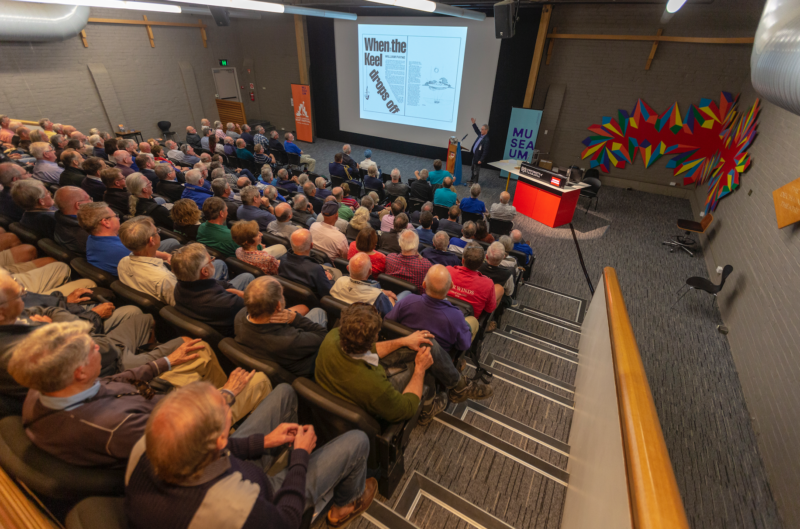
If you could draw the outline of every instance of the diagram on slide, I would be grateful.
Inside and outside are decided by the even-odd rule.
[[[467,31],[467,27],[393,26],[359,25],[359,61],[360,118],[373,120],[454,131],[457,119]]]

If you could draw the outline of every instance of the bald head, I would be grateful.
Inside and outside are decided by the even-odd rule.
[[[275,215],[279,223],[280,222],[287,222],[291,220],[292,216],[292,211],[291,206],[287,203],[282,202],[277,206],[275,208]]]
[[[336,198],[337,202],[341,202],[341,201],[343,197],[343,189],[340,187],[334,187],[331,191],[332,195]]]
[[[129,152],[125,150],[118,150],[114,152],[113,156],[115,163],[127,166],[131,165],[131,156]]]
[[[290,240],[293,251],[296,255],[309,255],[312,244],[312,238],[308,229],[297,229],[291,235]]]
[[[515,229],[511,231],[511,234],[512,242],[516,244],[522,241],[522,234],[520,230]]]
[[[423,282],[423,287],[427,295],[436,299],[444,299],[447,295],[452,285],[452,281],[450,273],[444,265],[437,264],[431,267],[428,271]]]
[[[145,142],[140,142],[139,145],[139,151],[142,153],[151,153],[151,147],[149,143]]]
[[[53,197],[60,212],[65,215],[77,215],[80,203],[88,202],[91,200],[88,194],[81,188],[73,186],[65,186],[58,189]]]
[[[500,203],[504,204],[508,204],[508,201],[509,203],[511,196],[509,192],[503,191],[500,195]]]
[[[350,259],[348,267],[349,272],[352,279],[363,281],[368,279],[371,273],[372,265],[369,255],[363,252],[359,252]]]
[[[237,186],[241,189],[250,185],[250,181],[248,177],[244,176],[241,176],[237,181]]]

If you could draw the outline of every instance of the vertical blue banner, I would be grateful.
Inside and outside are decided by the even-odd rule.
[[[462,174],[463,170],[462,165],[461,142],[458,142],[456,150],[456,156],[454,168],[454,172],[453,177],[454,177],[454,181],[453,185],[457,187],[461,185]]]
[[[504,153],[503,159],[516,159],[529,161],[530,157],[535,145],[541,120],[542,111],[514,107],[512,110]],[[508,172],[501,170],[501,177],[504,178],[508,176]],[[511,178],[517,180],[517,175],[511,174]]]

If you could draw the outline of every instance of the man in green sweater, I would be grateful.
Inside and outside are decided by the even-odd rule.
[[[320,348],[316,361],[315,374],[316,382],[327,391],[362,408],[371,415],[389,422],[398,422],[408,420],[415,414],[423,395],[423,383],[426,372],[434,363],[430,347],[438,347],[431,333],[422,330],[402,338],[376,343],[382,322],[380,315],[374,306],[364,303],[353,303],[341,313],[341,326],[328,333]],[[426,404],[418,422],[423,425],[429,423],[437,413],[441,412],[447,405],[447,395],[443,392]],[[381,362],[392,365],[391,353],[405,369],[389,378]],[[413,361],[406,363],[412,351],[417,351]]]
[[[206,221],[199,226],[196,239],[200,243],[212,248],[222,253],[227,257],[234,257],[239,246],[233,241],[230,229],[226,226],[228,212],[226,203],[219,197],[213,197],[207,199],[204,203],[202,208]]]

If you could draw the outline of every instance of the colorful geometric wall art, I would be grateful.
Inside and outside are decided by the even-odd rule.
[[[692,105],[683,119],[676,102],[660,116],[640,98],[630,114],[624,110],[618,110],[618,118],[603,117],[601,124],[588,127],[593,134],[585,139],[582,159],[590,158],[590,167],[598,168],[607,173],[612,166],[620,169],[635,162],[638,153],[647,169],[665,155],[673,156],[667,164],[675,176],[683,175],[683,185],[708,183],[709,187],[705,208],[707,213],[715,210],[720,199],[739,187],[739,177],[750,165],[750,157],[746,150],[753,141],[757,124],[756,118],[760,110],[760,100],[757,99],[747,114],[739,116],[735,108],[739,97],[723,91],[718,104],[710,99],[702,99],[699,106]]]

